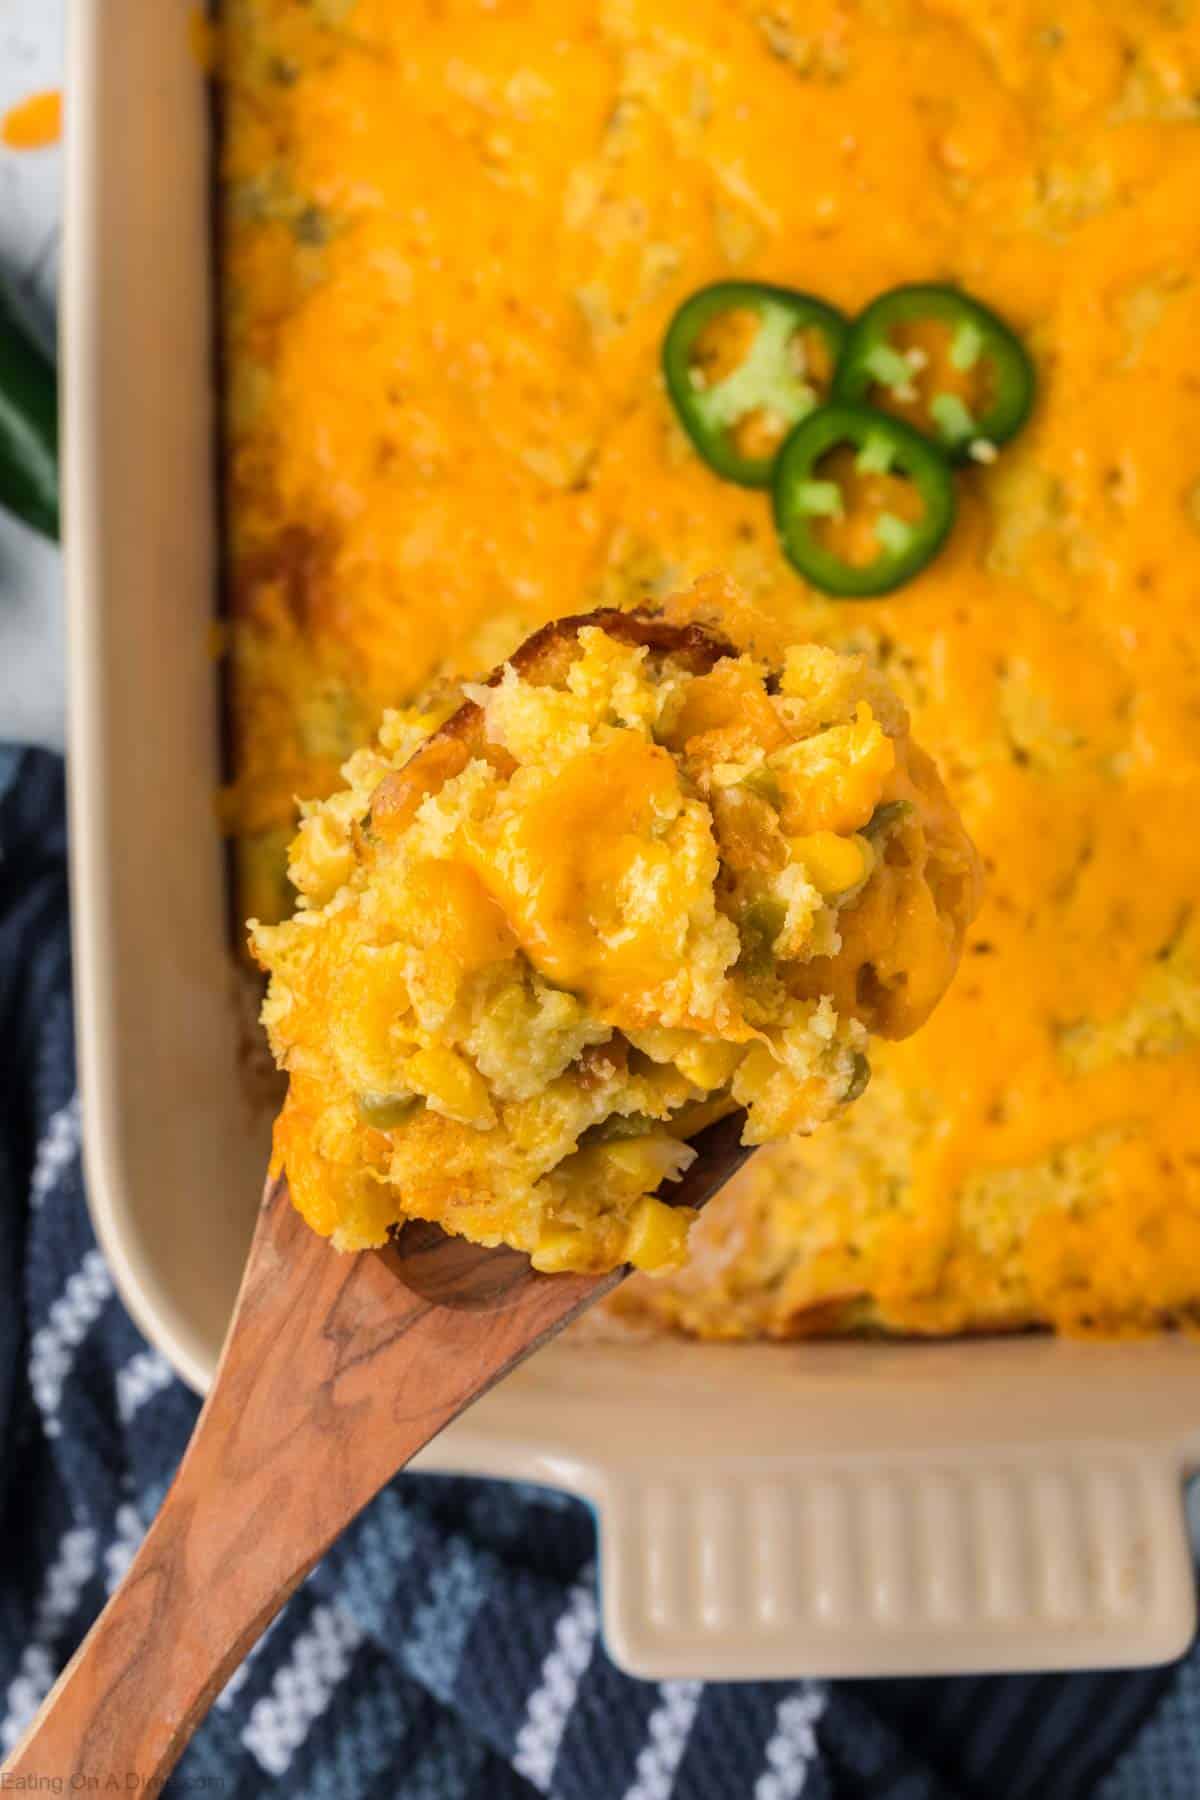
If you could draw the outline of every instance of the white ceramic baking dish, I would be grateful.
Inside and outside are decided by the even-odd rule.
[[[549,1482],[589,1498],[598,1512],[606,1642],[620,1664],[644,1676],[760,1677],[1044,1668],[1163,1661],[1183,1650],[1194,1627],[1193,1584],[1180,1480],[1200,1438],[1200,1346],[1181,1341],[1091,1347],[1031,1337],[933,1346],[858,1344],[725,1348],[662,1342],[548,1349],[441,1438],[423,1465]],[[71,55],[64,344],[71,643],[71,779],[75,934],[87,1169],[96,1225],[131,1313],[190,1383],[202,1390],[216,1360],[262,1178],[267,1133],[244,1096],[226,929],[223,858],[215,827],[217,708],[210,644],[214,566],[209,125],[205,86],[188,37],[194,0],[76,0]]]

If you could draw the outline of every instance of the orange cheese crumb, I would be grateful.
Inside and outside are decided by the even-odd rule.
[[[62,96],[59,90],[48,90],[31,95],[11,108],[0,122],[0,139],[7,148],[19,151],[37,150],[56,144],[62,136]]]

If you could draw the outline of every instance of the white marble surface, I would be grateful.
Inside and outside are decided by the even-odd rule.
[[[64,732],[61,560],[56,550],[13,519],[0,512],[0,739],[63,746]],[[0,276],[26,307],[32,325],[48,344],[53,344],[58,263],[61,148],[16,153],[0,146]],[[65,0],[0,0],[0,114],[34,91],[62,86]]]

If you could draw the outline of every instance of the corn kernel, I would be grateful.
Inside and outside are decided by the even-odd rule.
[[[879,801],[883,785],[895,766],[895,746],[880,726],[867,702],[859,702],[853,721],[824,730],[773,753],[767,760],[780,782],[782,800],[781,817],[787,834],[855,831],[865,825]]]
[[[730,1079],[744,1052],[744,1045],[735,1043],[697,1040],[689,1043],[674,1057],[675,1064],[684,1078],[706,1091],[722,1087]]]
[[[631,1215],[625,1250],[626,1259],[637,1269],[648,1272],[664,1272],[679,1265],[684,1258],[689,1228],[697,1215],[694,1210],[686,1207],[672,1208],[653,1196],[645,1196],[634,1209]]]
[[[658,1178],[654,1153],[655,1139],[648,1134],[626,1140],[617,1140],[604,1146],[606,1158],[610,1165],[629,1178],[630,1182],[643,1187],[656,1185]]]
[[[824,897],[828,898],[855,888],[870,872],[874,859],[870,844],[860,835],[845,837],[831,831],[819,831],[789,840],[792,854],[803,866],[810,881]]]
[[[586,1259],[583,1254],[585,1240],[582,1233],[567,1227],[546,1227],[541,1232],[538,1245],[530,1254],[531,1265],[540,1272],[554,1274],[586,1267]]]
[[[603,1153],[610,1166],[626,1178],[628,1192],[651,1192],[665,1180],[677,1178],[694,1158],[694,1152],[656,1126],[644,1136],[608,1142],[603,1145]]]
[[[348,830],[328,806],[305,819],[291,847],[288,874],[294,886],[316,907],[324,906],[350,878],[355,866],[355,856]]]
[[[497,1123],[485,1081],[466,1059],[445,1048],[437,1047],[416,1052],[404,1066],[405,1084],[425,1096],[431,1108],[457,1121],[481,1129],[486,1129]]]
[[[338,1003],[330,1021],[329,1042],[348,1084],[355,1089],[394,1092],[407,1085],[401,1073],[403,1065],[416,1046],[405,1026],[410,1000],[407,975],[408,957],[403,944],[363,947],[342,965],[338,987]]]
[[[759,1042],[752,1045],[746,1054],[739,1068],[733,1091],[740,1104],[747,1104],[758,1097],[779,1072],[779,1064],[766,1043]]]

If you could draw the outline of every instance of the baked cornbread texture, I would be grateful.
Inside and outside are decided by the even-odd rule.
[[[263,1017],[290,1084],[275,1141],[300,1212],[342,1250],[377,1246],[403,1217],[421,1217],[482,1242],[517,1246],[542,1270],[667,1269],[681,1262],[694,1213],[656,1194],[694,1159],[686,1137],[710,1119],[744,1108],[746,1144],[813,1132],[865,1090],[869,1032],[902,1036],[920,1024],[950,982],[977,893],[976,857],[929,761],[909,739],[904,708],[864,659],[797,644],[771,669],[696,625],[601,611],[544,628],[441,723],[424,713],[389,715],[377,746],[349,760],[344,790],[305,809],[289,872],[302,899],[290,922],[252,926],[253,950],[271,976]]]

